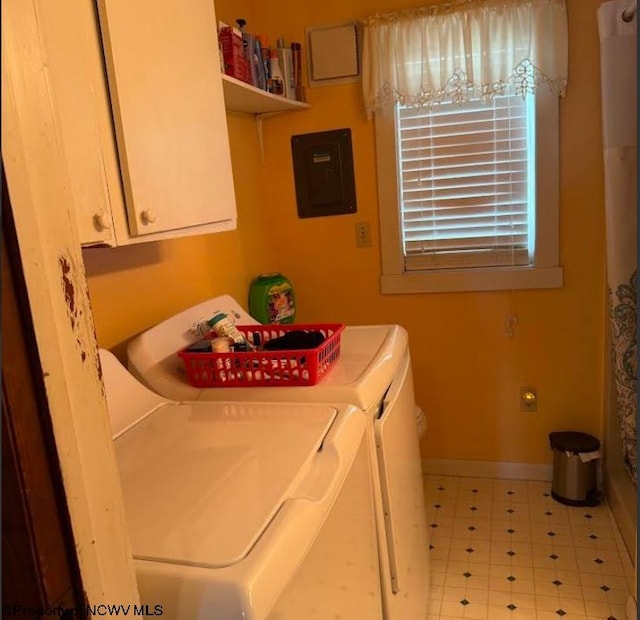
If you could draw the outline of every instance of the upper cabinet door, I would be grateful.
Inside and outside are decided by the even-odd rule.
[[[35,5],[40,37],[39,42],[47,59],[46,69],[69,172],[68,178],[80,240],[86,244],[115,245],[115,234],[112,213],[113,205],[118,199],[118,173],[114,160],[113,134],[105,79],[103,69],[103,56],[99,38],[96,34],[96,12],[93,2],[85,0],[56,0],[56,2],[39,2]]]
[[[98,0],[99,14],[130,234],[146,235],[235,219],[236,211],[217,39],[216,20],[213,0]]]

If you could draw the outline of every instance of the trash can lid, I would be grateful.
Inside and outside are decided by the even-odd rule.
[[[556,449],[563,452],[570,452],[576,454],[596,451],[600,449],[600,442],[597,438],[585,433],[574,431],[565,431],[563,432],[551,432],[549,435],[550,444],[552,449]]]

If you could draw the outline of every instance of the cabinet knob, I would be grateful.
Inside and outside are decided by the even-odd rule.
[[[155,212],[151,209],[143,209],[140,214],[143,224],[150,224],[155,222],[156,220],[156,216]]]
[[[111,218],[109,216],[106,212],[101,210],[93,216],[94,224],[98,231],[109,230],[112,226]]]

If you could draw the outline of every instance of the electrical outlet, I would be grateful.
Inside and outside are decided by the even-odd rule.
[[[524,412],[536,412],[538,399],[537,394],[537,389],[534,387],[520,387],[520,410]]]
[[[372,245],[371,231],[371,227],[369,222],[357,222],[355,225],[356,243],[357,247],[368,247]]]

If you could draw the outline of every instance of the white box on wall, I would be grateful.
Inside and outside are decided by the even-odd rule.
[[[359,27],[357,22],[342,22],[342,23],[306,28],[307,50],[307,62],[309,83],[310,87],[333,85],[357,81],[360,79],[360,42]]]

